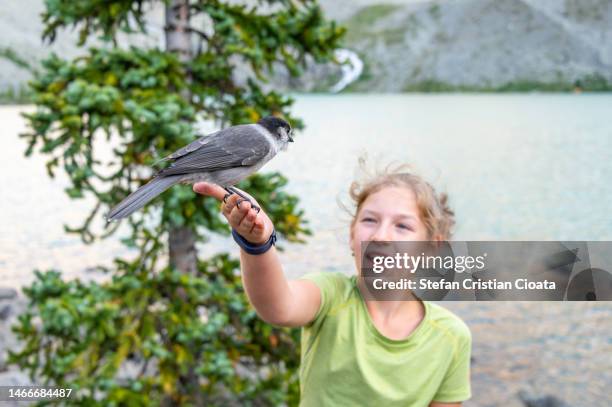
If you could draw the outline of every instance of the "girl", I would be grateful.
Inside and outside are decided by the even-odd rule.
[[[213,184],[199,183],[194,185],[195,192],[214,197],[222,201],[222,212],[232,227],[234,237],[241,247],[241,267],[244,286],[249,299],[260,317],[270,324],[289,327],[302,327],[300,379],[301,397],[300,406],[405,406],[456,407],[471,396],[469,371],[470,367],[471,335],[467,326],[455,315],[439,305],[413,297],[408,301],[379,301],[367,299],[364,286],[356,276],[348,277],[341,273],[313,272],[291,282],[286,279],[273,244],[275,239],[273,224],[265,212],[252,209],[251,204],[235,194],[228,197],[224,189]],[[350,193],[356,207],[350,227],[350,247],[354,255],[357,275],[361,269],[361,241],[420,241],[449,240],[453,223],[453,211],[448,208],[445,194],[438,195],[432,186],[416,175],[402,171],[401,167],[393,171],[387,170],[360,183],[351,184]]]

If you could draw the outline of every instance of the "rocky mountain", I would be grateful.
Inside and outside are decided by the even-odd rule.
[[[348,28],[344,46],[363,62],[363,69],[356,70],[354,57],[342,70],[336,66],[312,67],[302,79],[296,81],[281,73],[274,85],[309,91],[324,91],[332,89],[343,76],[352,75],[348,91],[384,92],[459,90],[526,90],[530,89],[571,90],[576,86],[588,89],[612,89],[612,0],[387,0],[383,2],[363,0],[322,0],[321,4],[329,17],[336,19]],[[75,46],[76,32],[64,32],[53,45],[42,45],[40,38],[42,27],[39,16],[44,6],[43,0],[10,0],[0,3],[0,93],[18,93],[31,75],[19,61],[37,62],[51,51],[69,57],[81,52]],[[150,37],[127,37],[121,42],[152,46],[163,44],[163,17],[161,7],[156,7],[149,12]]]
[[[500,89],[538,83],[542,86],[561,87],[565,84],[576,84],[584,86],[603,86],[612,80],[612,0],[465,0],[461,1],[427,1],[405,4],[398,3],[378,4],[362,7],[344,20],[348,29],[347,46],[357,52],[365,62],[366,70],[360,81],[352,85],[352,90],[389,92],[443,88],[479,88]]]
[[[5,0],[0,3],[0,95],[5,95],[5,99],[10,99],[12,95],[17,99],[31,77],[30,72],[24,67],[24,63],[37,66],[40,61],[53,52],[66,58],[72,58],[84,52],[76,46],[78,35],[76,30],[60,32],[53,44],[43,43],[41,39],[43,28],[40,14],[44,11],[44,0]],[[163,37],[162,25],[163,21],[162,9],[158,7],[149,11],[149,18],[151,29],[151,36],[122,36],[122,44],[136,44],[146,46],[159,46]]]

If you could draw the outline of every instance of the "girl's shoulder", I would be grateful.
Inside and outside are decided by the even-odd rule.
[[[309,280],[315,283],[320,290],[321,298],[321,306],[318,314],[324,314],[340,305],[345,306],[354,302],[356,298],[355,283],[356,276],[348,276],[340,272],[312,272],[302,276],[299,278]]]
[[[455,340],[462,342],[471,342],[471,331],[465,322],[457,315],[445,307],[436,303],[428,301],[426,301],[429,313],[428,320],[431,326],[445,334],[450,336]]]
[[[324,294],[331,295],[335,297],[342,297],[349,294],[354,285],[354,276],[348,276],[340,272],[311,272],[300,277],[300,279],[306,279],[314,282],[321,290]]]

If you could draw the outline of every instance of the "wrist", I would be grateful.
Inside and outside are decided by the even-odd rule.
[[[262,254],[268,251],[275,244],[277,239],[275,230],[273,230],[268,240],[262,243],[255,243],[251,242],[246,239],[241,235],[232,227],[232,236],[237,244],[247,253],[253,255],[257,255]]]

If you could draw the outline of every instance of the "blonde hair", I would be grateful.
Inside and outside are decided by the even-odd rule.
[[[352,182],[348,191],[355,210],[350,212],[352,217],[351,230],[362,205],[369,196],[387,187],[409,187],[415,195],[420,217],[428,232],[428,239],[433,240],[439,239],[448,241],[452,235],[452,229],[455,223],[454,212],[448,204],[448,196],[445,192],[438,194],[430,183],[426,182],[422,177],[413,172],[411,167],[406,164],[389,164],[383,170],[368,174],[364,157],[359,157],[359,164],[361,169],[366,175],[363,180]]]

